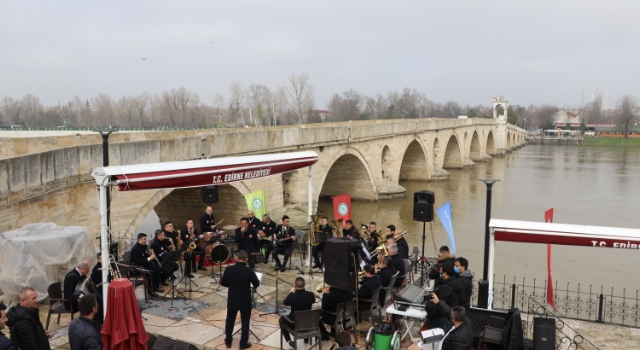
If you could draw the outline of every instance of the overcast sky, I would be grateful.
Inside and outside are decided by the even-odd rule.
[[[414,87],[432,100],[442,102],[453,100],[463,104],[490,104],[492,96],[503,95],[513,104],[525,105],[546,103],[579,107],[584,93],[585,103],[590,100],[592,91],[608,92],[609,108],[624,94],[640,97],[640,1],[553,1],[425,0],[403,1],[144,1],[4,1],[0,2],[0,96],[19,98],[28,93],[38,96],[46,106],[68,101],[76,94],[85,100],[103,92],[116,98],[148,92],[153,94],[182,86],[198,94],[203,102],[210,103],[216,92],[228,97],[231,82],[238,80],[244,88],[255,82],[275,88],[293,74],[307,73],[315,90],[317,107],[325,108],[331,95],[351,89],[370,95]]]

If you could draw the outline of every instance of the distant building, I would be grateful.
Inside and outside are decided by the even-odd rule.
[[[573,112],[565,110],[561,110],[554,114],[553,118],[555,127],[558,129],[562,129],[566,128],[567,124],[571,124],[571,129],[579,129],[580,127],[581,119],[577,112]]]
[[[322,122],[328,121],[333,113],[329,111],[325,110],[313,110],[312,113],[317,113],[320,117]]]

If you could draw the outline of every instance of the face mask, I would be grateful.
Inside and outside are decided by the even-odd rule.
[[[439,275],[441,279],[443,277],[442,273]]]
[[[458,274],[461,272],[459,268],[460,267],[454,266],[454,272]]]

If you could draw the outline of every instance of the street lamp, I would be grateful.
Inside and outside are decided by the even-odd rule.
[[[493,184],[501,180],[493,179],[479,179],[487,186],[486,207],[485,236],[484,253],[483,275],[483,279],[478,282],[478,300],[477,307],[487,309],[489,301],[489,292],[488,271],[489,255],[490,233],[489,225],[491,216],[492,188]]]

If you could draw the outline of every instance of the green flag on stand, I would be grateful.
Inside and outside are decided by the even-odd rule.
[[[247,204],[248,210],[252,210],[254,212],[254,216],[260,220],[261,220],[263,215],[267,213],[266,203],[264,190],[257,190],[259,191],[252,192],[245,195],[245,199]]]

